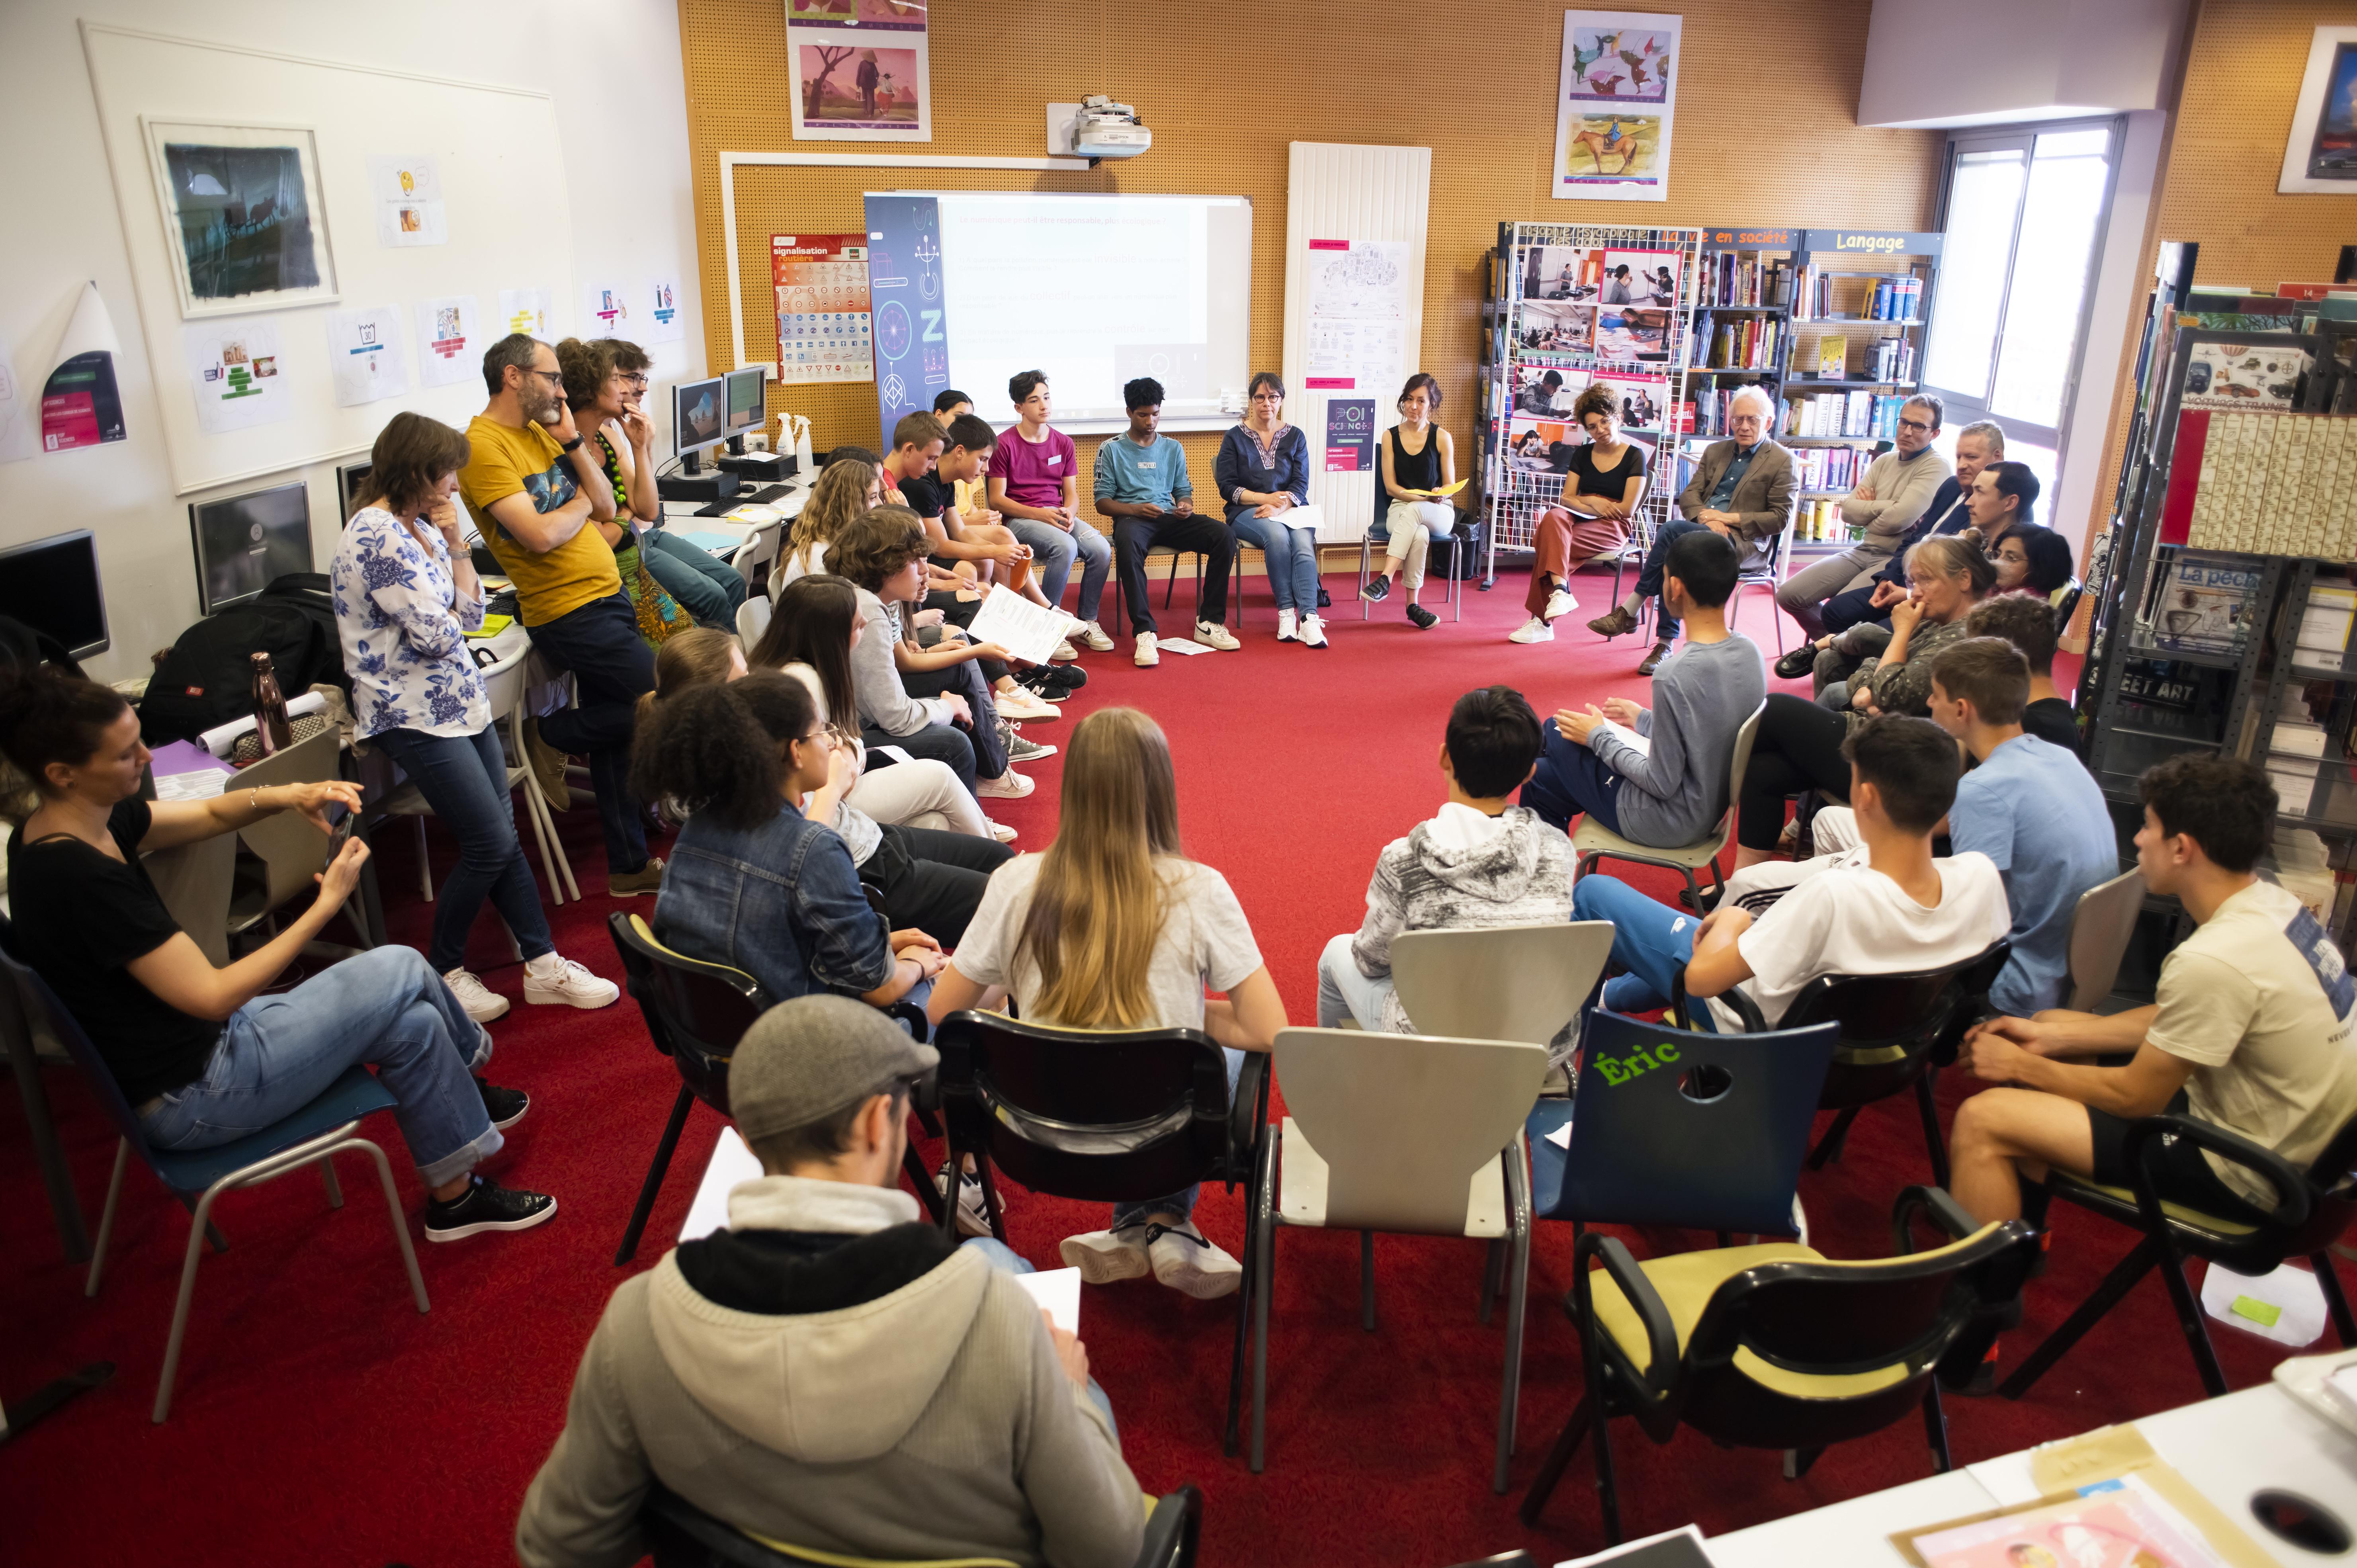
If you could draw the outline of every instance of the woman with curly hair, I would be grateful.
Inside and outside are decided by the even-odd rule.
[[[1559,503],[1541,515],[1534,532],[1535,556],[1525,602],[1532,619],[1508,638],[1523,644],[1553,639],[1552,620],[1578,607],[1568,587],[1568,575],[1579,564],[1620,546],[1647,485],[1647,469],[1644,450],[1619,437],[1619,392],[1609,383],[1597,381],[1579,392],[1572,412],[1591,439],[1574,452]]]

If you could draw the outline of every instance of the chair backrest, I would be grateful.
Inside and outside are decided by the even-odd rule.
[[[1516,1041],[1544,1046],[1557,1036],[1585,1004],[1609,956],[1614,929],[1608,920],[1512,928],[1483,928],[1406,932],[1394,939],[1392,949],[1393,981],[1408,1016],[1422,1034],[1475,1040]]]
[[[1561,1195],[1550,1218],[1790,1235],[1797,1177],[1839,1030],[1832,1022],[1752,1035],[1690,1034],[1593,1008],[1583,1026],[1582,1064]]]
[[[491,716],[495,722],[506,718],[522,700],[527,685],[526,667],[533,648],[528,640],[522,640],[505,658],[479,669],[479,674],[484,685]]]
[[[1325,1222],[1332,1228],[1462,1235],[1466,1226],[1471,1181],[1485,1165],[1510,1145],[1537,1098],[1548,1058],[1543,1043],[1289,1027],[1277,1035],[1274,1058],[1287,1112],[1329,1168]]]
[[[936,1032],[941,1097],[951,1139],[960,1151],[986,1151],[995,1164],[1029,1189],[1071,1197],[1114,1201],[1152,1198],[1224,1172],[1230,1092],[1225,1055],[1207,1033],[1195,1029],[1099,1030],[1061,1028],[1020,1021],[999,1014],[967,1010],[944,1019]]]
[[[271,911],[315,890],[313,876],[325,867],[333,842],[299,812],[281,811],[238,830],[239,842],[261,860],[265,869],[267,894],[264,908]],[[339,777],[340,735],[329,727],[240,771],[228,786],[231,793],[287,784],[325,781]]]
[[[1831,1107],[1865,1103],[1902,1087],[1953,1047],[1971,1021],[1977,998],[1984,997],[2009,954],[2009,943],[2001,941],[1967,959],[1926,970],[1872,975],[1823,974],[1801,988],[1787,1007],[1781,1023],[1790,1028],[1833,1021],[1840,1036],[1823,1104]]]
[[[743,581],[748,600],[759,597],[780,551],[786,522],[783,519],[757,527],[735,553],[732,563]]]
[[[2031,1228],[2018,1219],[1992,1224],[1935,1251],[1870,1261],[1799,1261],[1770,1262],[1744,1271],[1721,1283],[1703,1311],[1685,1348],[1686,1406],[1710,1403],[1717,1393],[1757,1405],[1760,1384],[1735,1366],[1738,1350],[1789,1372],[1826,1376],[1852,1375],[1903,1365],[1911,1383],[1926,1376],[1981,1310],[2015,1298],[2038,1241]],[[1890,1403],[1894,1390],[1871,1384],[1858,1392]],[[1921,1394],[1898,1391],[1895,1398],[1912,1404]]]
[[[687,957],[660,943],[640,916],[618,911],[608,916],[609,933],[625,969],[628,991],[639,1002],[650,1036],[658,1049],[673,1058],[683,1080],[693,1091],[724,1115],[728,1112],[727,1066],[738,1039],[770,1004],[756,981],[739,970]]]
[[[1744,780],[1765,712],[1764,699],[1739,725],[1734,743],[1722,825],[1725,837],[1730,840],[1737,827],[1736,815]]]
[[[748,654],[765,634],[773,618],[774,609],[771,600],[761,592],[750,592],[736,612],[736,627],[738,637]]]
[[[37,1025],[43,1024],[87,1079],[103,1114],[161,1180],[165,1175],[151,1155],[136,1113],[124,1095],[112,1069],[77,1021],[25,958],[10,920],[0,915],[0,972],[5,972],[6,998],[0,1004],[10,1014],[9,1027],[23,1026],[29,1039]]]
[[[2055,608],[2055,623],[2058,632],[2066,630],[2074,616],[2077,605],[2083,592],[2083,585],[2079,577],[2073,576],[2050,595],[2050,602]]]
[[[2067,944],[2071,992],[2063,1005],[2072,1010],[2087,1011],[2110,994],[2141,911],[2146,889],[2140,870],[2134,868],[2081,895],[2074,908]]]

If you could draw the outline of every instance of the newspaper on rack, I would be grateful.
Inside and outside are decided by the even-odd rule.
[[[1037,604],[1002,585],[993,585],[966,630],[974,643],[994,642],[1007,650],[1017,660],[1046,666],[1065,636],[1070,618]]]

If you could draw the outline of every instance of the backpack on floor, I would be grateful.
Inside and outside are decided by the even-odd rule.
[[[350,694],[328,579],[323,573],[297,573],[278,576],[252,600],[204,618],[185,630],[158,662],[139,708],[143,738],[150,746],[175,740],[192,740],[205,731],[252,714],[252,654],[268,652],[282,692],[290,698],[318,683],[335,684]]]

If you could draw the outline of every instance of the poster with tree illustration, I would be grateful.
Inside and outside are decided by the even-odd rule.
[[[927,38],[923,33],[796,27],[789,35],[793,61],[792,127],[795,139],[931,141]]]

